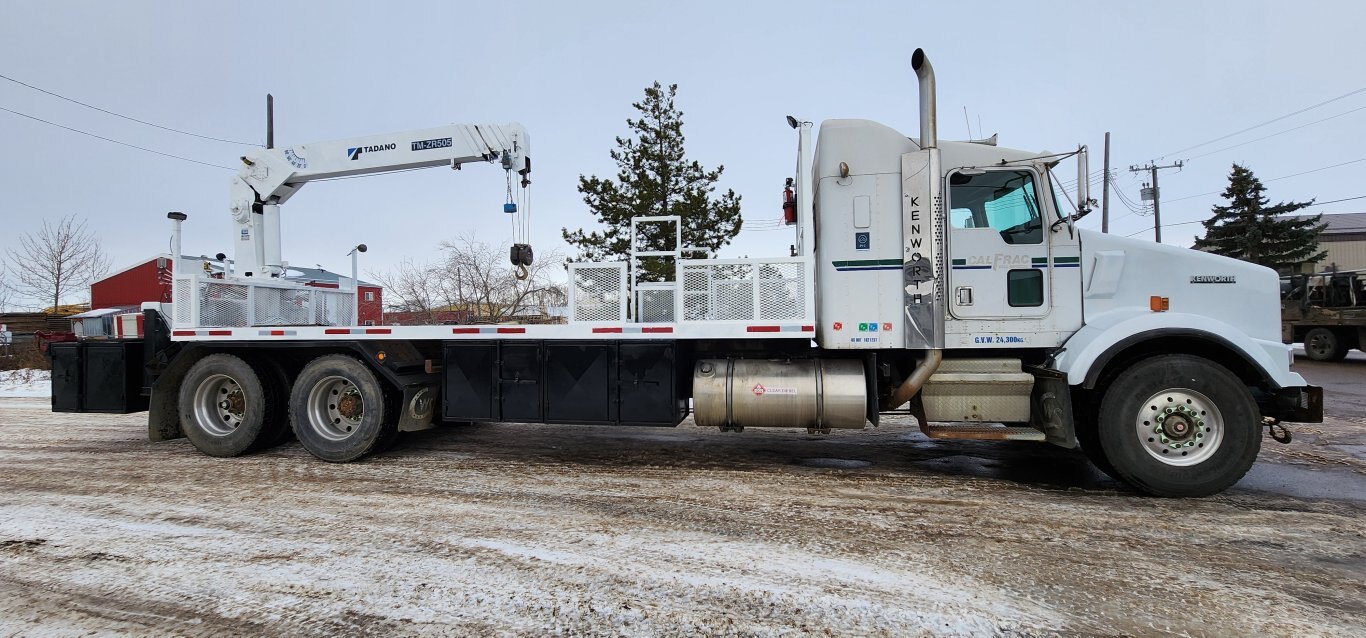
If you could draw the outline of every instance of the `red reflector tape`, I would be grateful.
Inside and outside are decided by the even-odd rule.
[[[208,336],[232,336],[232,330],[211,330],[207,332]]]
[[[387,328],[369,328],[365,330],[365,334],[391,334],[391,329]]]
[[[747,332],[780,332],[780,326],[747,326]]]
[[[349,329],[325,329],[325,334],[350,334]]]
[[[453,328],[452,331],[453,334],[478,334],[480,329],[476,328]]]
[[[807,332],[814,332],[814,326],[810,325],[805,325],[801,327],[801,330]]]
[[[497,332],[501,334],[517,334],[526,333],[525,328],[498,328]]]
[[[270,330],[269,333],[270,336],[285,336],[285,330]]]
[[[673,333],[673,327],[642,327],[642,333]]]
[[[176,330],[171,333],[175,336],[194,336],[196,331],[191,330]]]
[[[592,332],[597,334],[606,333],[622,333],[623,329],[619,327],[605,327],[601,328],[593,328]]]

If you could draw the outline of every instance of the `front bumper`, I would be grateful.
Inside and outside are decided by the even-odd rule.
[[[1323,422],[1323,389],[1317,386],[1307,385],[1306,386],[1281,388],[1262,396],[1258,402],[1262,415],[1278,422],[1319,423]]]

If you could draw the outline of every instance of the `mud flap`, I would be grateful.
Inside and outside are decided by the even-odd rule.
[[[178,400],[180,384],[190,367],[205,355],[202,351],[190,349],[170,358],[170,362],[160,369],[159,373],[151,387],[149,400],[148,437],[151,442],[163,441],[184,437],[180,424]]]
[[[397,428],[400,432],[424,430],[433,427],[434,414],[439,392],[440,375],[430,370],[428,360],[408,341],[385,341],[361,342],[356,345],[371,367],[386,378],[394,388],[401,389],[403,394]]]
[[[399,432],[419,431],[434,427],[433,419],[438,396],[438,385],[410,385],[405,387],[402,405],[402,413],[397,427]]]
[[[1075,423],[1069,385],[1065,374],[1055,370],[1033,366],[1025,366],[1026,370],[1035,376],[1034,388],[1031,394],[1031,427],[1045,432],[1045,441],[1066,449],[1072,449],[1078,446],[1075,431]]]

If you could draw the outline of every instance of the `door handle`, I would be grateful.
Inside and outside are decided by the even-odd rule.
[[[956,288],[957,305],[962,306],[969,306],[973,305],[972,287],[962,286]]]

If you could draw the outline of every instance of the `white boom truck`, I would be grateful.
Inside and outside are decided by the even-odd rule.
[[[1083,450],[1100,469],[1146,493],[1167,496],[1206,496],[1233,485],[1255,461],[1266,426],[1322,420],[1322,393],[1290,370],[1291,350],[1280,341],[1277,275],[1268,269],[1210,254],[1079,230],[1058,203],[1051,168],[1061,157],[1000,148],[991,140],[955,142],[937,140],[934,73],[922,50],[911,59],[920,84],[919,139],[866,120],[823,122],[811,160],[810,124],[788,119],[798,131],[798,163],[791,203],[797,238],[793,256],[761,259],[684,259],[676,216],[635,219],[631,262],[570,264],[568,325],[356,326],[354,287],[327,291],[281,280],[278,207],[307,181],[446,164],[497,162],[525,189],[530,171],[528,136],[519,126],[461,126],[256,152],[232,182],[237,267],[232,273],[205,275],[190,267],[175,268],[173,304],[146,304],[143,339],[52,344],[54,411],[148,411],[151,440],[187,437],[207,455],[235,456],[276,443],[291,430],[310,453],[329,462],[352,461],[379,450],[399,432],[462,420],[675,427],[692,411],[697,425],[739,431],[747,427],[866,428],[890,411],[910,412],[929,437],[1038,441]],[[674,281],[639,282],[631,265],[646,257],[673,261]],[[183,215],[173,214],[176,243]]]

